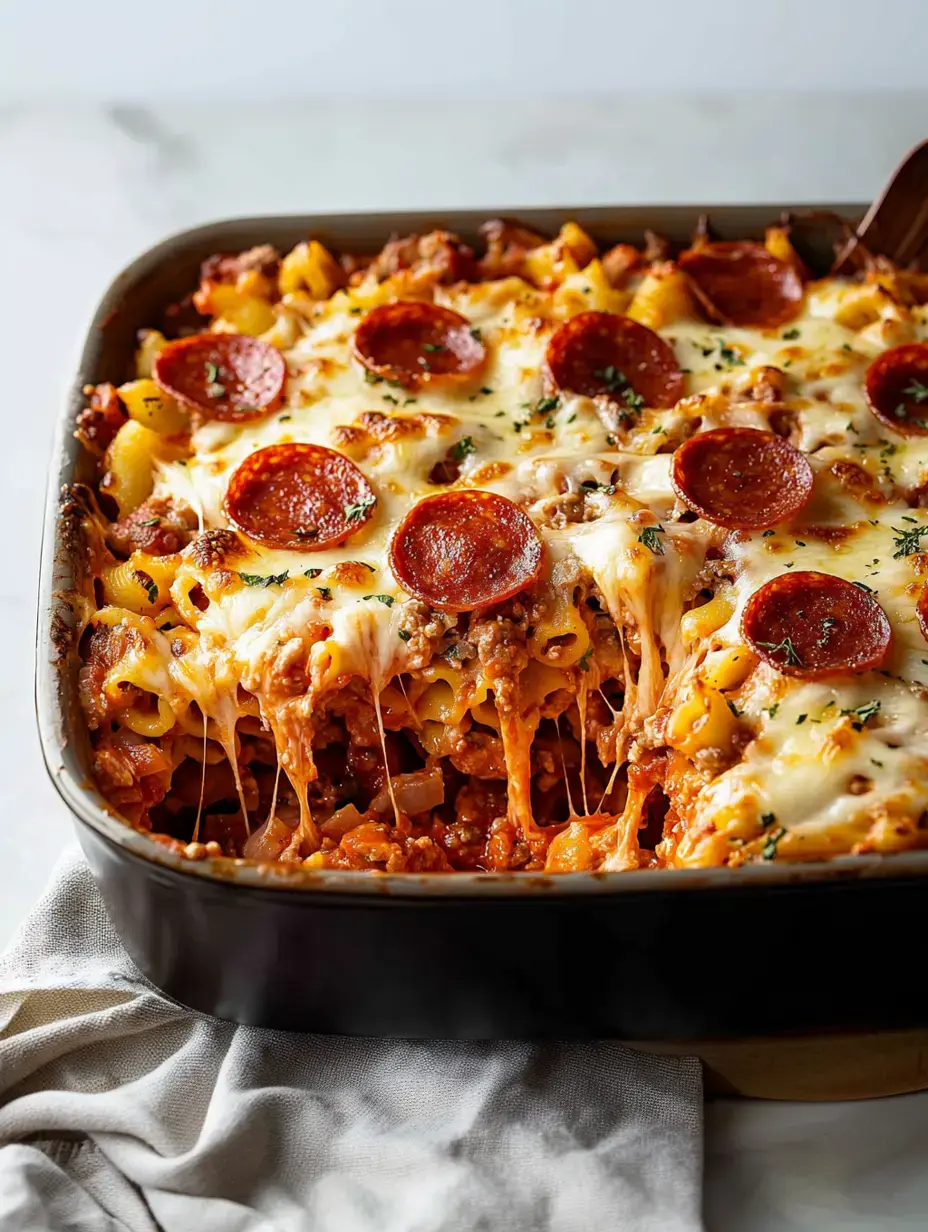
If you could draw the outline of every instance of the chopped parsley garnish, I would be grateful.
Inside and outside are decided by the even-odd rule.
[[[157,602],[159,595],[159,589],[157,583],[148,574],[143,571],[135,570],[135,579],[141,584],[146,591],[149,602],[153,605]]]
[[[331,589],[326,587],[317,587],[316,589],[322,600],[326,601],[331,598]]]
[[[226,392],[226,387],[220,382],[220,369],[218,365],[212,362],[208,361],[204,364],[208,383],[206,391],[207,395],[212,398],[216,398],[224,396]]]
[[[594,370],[593,377],[602,383],[607,393],[620,395],[626,407],[631,410],[638,411],[644,406],[645,401],[643,396],[636,393],[624,373],[613,365],[609,365],[603,369]]]
[[[447,349],[445,345],[440,343],[435,344],[429,343],[423,343],[422,350],[428,353],[441,353],[446,351]]]
[[[393,405],[398,406],[400,400],[393,395],[388,393],[386,393],[381,395],[382,399],[383,400]]]
[[[762,537],[770,537],[776,534],[774,529],[770,528],[763,532]]]
[[[365,516],[368,510],[376,503],[374,497],[351,504],[345,507],[344,512],[348,522],[353,522],[362,520]]]
[[[284,422],[292,420],[292,415],[288,414],[282,414],[278,416],[278,422]]]
[[[298,526],[293,528],[293,532],[298,538],[305,539],[313,539],[318,537],[319,531],[317,527],[311,526]]]
[[[732,700],[726,699],[728,707],[733,715],[737,718],[742,716],[744,712],[738,708]]]
[[[782,653],[785,657],[784,662],[786,666],[802,666],[802,661],[794,646],[790,637],[784,637],[781,642],[777,643],[763,642],[757,642],[757,645],[765,649],[769,650],[772,656]]]
[[[855,726],[867,724],[868,720],[876,716],[881,711],[881,702],[878,700],[872,700],[855,708],[841,710],[841,716],[852,716],[856,721]]]
[[[616,491],[616,484],[608,484],[593,480],[585,480],[580,485],[581,489],[588,492],[600,492],[607,495],[613,495]]]
[[[304,576],[310,579],[314,579],[321,575],[323,569],[316,567],[314,568],[310,568],[304,571]]]
[[[589,661],[593,652],[593,647],[588,647],[588,648],[577,662],[578,669],[585,672],[589,670]]]
[[[469,455],[476,453],[477,449],[472,437],[468,435],[462,438],[451,447],[450,454],[453,460],[460,462]]]
[[[800,335],[800,331],[798,327],[793,327],[783,332],[782,337],[783,340],[791,341],[797,339]]]
[[[364,601],[376,600],[388,607],[392,607],[395,601],[395,597],[385,594],[369,594],[362,597]]]
[[[852,584],[862,590],[868,593],[875,593],[873,589],[866,584],[860,581],[854,580]]]
[[[268,587],[274,585],[282,585],[287,579],[290,571],[286,570],[277,575],[256,575],[239,572],[238,576],[247,586],[254,587]]]
[[[151,527],[156,526],[160,524],[160,517],[157,516],[141,522],[140,525],[142,527]]]
[[[914,527],[910,530],[891,527],[895,535],[894,544],[896,550],[893,555],[893,560],[908,556],[921,551],[921,537],[928,533],[928,525]]]
[[[771,719],[775,718],[779,708],[779,703],[775,703],[767,709],[767,713]]]
[[[796,725],[801,725],[805,722],[807,718],[807,714],[803,713],[798,716],[796,720]]]
[[[531,414],[540,416],[549,414],[557,410],[560,405],[560,397],[557,395],[540,398],[534,405],[530,404],[523,404],[529,409]]]
[[[917,380],[913,380],[902,392],[909,397],[920,404],[928,399],[928,386]]]
[[[762,859],[767,860],[772,860],[776,858],[778,844],[787,833],[786,829],[781,827],[768,836],[761,852]]]
[[[411,640],[412,634],[405,630],[399,630],[398,635],[400,639],[407,643]]]
[[[654,555],[664,555],[664,547],[659,537],[662,534],[667,534],[661,525],[647,527],[638,535],[638,541],[650,550]]]
[[[482,339],[482,333],[480,327],[472,326],[469,331],[471,335],[474,339],[478,341]]]
[[[718,344],[719,353],[722,360],[730,366],[744,366],[744,361],[740,354],[727,344],[720,338]]]
[[[616,440],[614,436],[610,434],[607,434],[606,439],[606,444],[611,447],[614,447],[616,444]]]
[[[763,829],[767,829],[776,823],[776,817],[774,813],[767,813],[762,815],[761,814],[760,823]]]

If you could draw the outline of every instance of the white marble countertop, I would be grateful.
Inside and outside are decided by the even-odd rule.
[[[32,694],[35,599],[41,514],[51,436],[68,387],[86,322],[108,282],[137,252],[170,232],[217,217],[278,212],[576,204],[755,201],[788,202],[868,199],[907,147],[928,134],[928,95],[755,97],[735,101],[673,99],[464,106],[459,104],[285,105],[241,108],[0,109],[0,232],[4,241],[0,314],[6,446],[0,455],[0,501],[6,533],[5,567],[0,572],[0,623],[6,667],[0,685],[4,718],[0,757],[0,948],[42,888],[53,857],[71,835],[69,818],[46,779],[35,733]],[[722,1101],[708,1107],[707,1218],[712,1229],[902,1230],[924,1227],[928,1181],[921,1168],[928,1122],[928,1095],[861,1105],[767,1105]]]

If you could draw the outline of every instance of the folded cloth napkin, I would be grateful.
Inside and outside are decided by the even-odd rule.
[[[237,1026],[185,1010],[163,998],[134,968],[112,930],[88,870],[76,850],[63,856],[49,887],[0,963],[0,1227],[6,1232],[155,1232],[303,1232],[600,1232],[680,1232],[701,1227],[702,1094],[699,1062],[639,1054],[611,1042],[571,1043],[404,1041],[302,1035]]]

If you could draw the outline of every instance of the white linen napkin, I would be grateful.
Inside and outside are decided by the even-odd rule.
[[[189,1232],[601,1232],[688,1232],[701,1227],[702,1087],[698,1061],[645,1055],[610,1042],[531,1043],[379,1040],[286,1033],[236,1026],[185,1010],[162,997],[134,968],[112,930],[89,872],[76,850],[62,857],[48,889],[0,962],[0,1226],[7,1232]]]

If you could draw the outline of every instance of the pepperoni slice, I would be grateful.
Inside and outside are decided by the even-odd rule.
[[[225,511],[234,526],[252,539],[271,547],[310,551],[340,543],[359,530],[371,517],[376,500],[373,490],[362,472],[346,456],[324,447],[303,443],[287,443],[266,447],[251,454],[232,475],[225,498]]]
[[[369,312],[356,331],[354,342],[355,355],[368,371],[381,378],[409,387],[414,387],[436,381],[458,381],[473,378],[481,371],[487,360],[486,348],[465,317],[454,311],[431,303],[402,301],[376,307]]]
[[[870,409],[880,421],[902,435],[928,435],[928,343],[912,343],[893,348],[882,353],[871,363],[866,373],[865,390]]]
[[[785,440],[770,432],[744,427],[727,427],[700,433],[687,440],[673,455],[672,482],[677,494],[690,509],[714,524],[732,529],[756,530],[770,527],[794,517],[811,498],[814,474],[806,457]]]
[[[395,577],[407,591],[438,608],[454,611],[468,611],[507,599],[534,581],[540,572],[543,555],[543,544],[531,519],[511,500],[490,492],[469,489],[439,494],[417,502],[395,532],[390,549],[390,564]]]
[[[234,422],[255,419],[270,413],[279,406],[286,374],[284,359],[275,347],[253,336],[229,334],[200,334],[170,342],[159,354],[154,362],[153,377],[160,387],[186,406],[213,419]]]
[[[916,613],[920,629],[926,641],[928,641],[928,584],[924,584],[917,604]]]
[[[606,394],[634,410],[641,407],[670,408],[684,395],[684,379],[673,349],[657,333],[629,318],[605,312],[586,312],[570,319],[557,330],[548,344],[545,360],[549,377],[558,388],[590,397]]]
[[[813,678],[839,673],[858,672],[875,668],[885,659],[891,639],[890,623],[882,608],[869,592],[834,575],[805,571],[780,575],[764,585],[751,596],[744,610],[741,625],[742,635],[760,657],[785,675]]]
[[[705,244],[682,253],[677,262],[688,276],[700,301],[710,318],[734,325],[773,328],[794,318],[800,309],[803,297],[802,280],[794,267],[770,253],[760,244],[749,242],[720,242]]]

